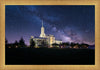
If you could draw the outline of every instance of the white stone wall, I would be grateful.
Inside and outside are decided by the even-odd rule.
[[[56,40],[55,39],[55,43],[59,44],[63,42],[62,41]]]

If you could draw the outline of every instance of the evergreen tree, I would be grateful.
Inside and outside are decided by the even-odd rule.
[[[18,45],[18,42],[16,40],[14,44],[17,45]]]
[[[73,48],[75,44],[76,43],[71,42],[70,46]]]
[[[23,38],[21,36],[21,39],[19,41],[19,47],[25,47],[26,46]]]
[[[30,41],[30,47],[33,48],[35,47],[35,41],[34,43],[33,38],[31,38]]]
[[[69,42],[66,42],[66,46],[69,46],[70,45]]]
[[[14,43],[14,47],[17,48],[19,44],[16,40]]]
[[[5,47],[8,48],[8,41],[5,37]]]
[[[5,44],[8,44],[8,41],[5,37]]]

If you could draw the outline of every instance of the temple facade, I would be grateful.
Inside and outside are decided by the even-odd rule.
[[[41,33],[39,37],[37,37],[31,36],[31,40],[32,38],[35,43],[35,46],[41,46],[42,44],[46,44],[51,47],[52,47],[52,44],[55,43],[59,44],[63,42],[59,40],[56,40],[54,36],[55,35],[48,34],[50,35],[46,35],[45,32],[45,30],[43,26],[43,20],[42,22]]]

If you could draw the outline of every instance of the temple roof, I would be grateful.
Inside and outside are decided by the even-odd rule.
[[[46,39],[48,38],[38,37],[34,37],[33,40],[35,38],[42,39]]]

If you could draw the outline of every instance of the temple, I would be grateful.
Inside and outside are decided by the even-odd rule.
[[[32,38],[35,43],[35,46],[41,46],[42,44],[49,45],[47,46],[52,47],[53,42],[54,43],[59,44],[63,42],[59,40],[56,40],[54,36],[55,35],[48,34],[50,35],[46,35],[45,33],[45,29],[43,25],[43,20],[42,22],[41,33],[39,37],[31,36],[31,40]]]

